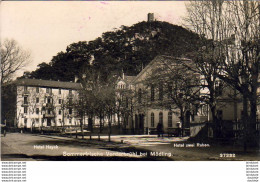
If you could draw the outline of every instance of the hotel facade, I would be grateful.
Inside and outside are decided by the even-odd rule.
[[[136,76],[131,78],[131,81],[120,81],[118,87],[123,83],[129,87],[121,87],[123,88],[132,90],[132,98],[131,105],[133,112],[130,118],[128,119],[126,127],[128,131],[133,131],[130,133],[141,134],[149,134],[156,130],[156,126],[161,123],[165,133],[170,132],[178,128],[184,128],[193,136],[197,135],[201,130],[201,129],[207,125],[212,125],[212,115],[208,104],[199,100],[195,105],[190,107],[191,109],[186,111],[184,115],[184,122],[181,123],[179,111],[178,109],[170,109],[163,105],[158,107],[158,101],[162,99],[162,98],[167,100],[167,93],[160,93],[159,83],[153,87],[147,85],[147,80],[151,75],[153,69],[159,64],[163,62],[173,63],[177,60],[181,60],[183,64],[189,64],[193,61],[183,58],[178,58],[160,55],[153,60]],[[229,86],[224,84],[221,80],[216,80],[216,88],[220,88],[216,108],[217,116],[220,122],[221,128],[225,135],[236,135],[243,130],[242,111],[243,113],[242,102],[242,96],[235,90]],[[199,89],[198,96],[202,97],[209,94],[209,89],[200,87]],[[260,117],[260,106],[258,106],[257,113],[257,117],[256,130],[259,131],[260,127],[259,123]],[[202,75],[195,75],[201,82],[205,82]],[[208,129],[208,136],[213,136],[212,129]],[[260,89],[258,89],[258,93],[260,93]],[[164,90],[165,88],[160,89]]]
[[[11,84],[12,90],[14,93],[15,99],[9,99],[15,111],[13,118],[7,118],[11,126],[19,128],[35,128],[53,126],[63,126],[78,125],[80,120],[77,116],[77,112],[73,106],[73,102],[78,96],[78,90],[82,88],[80,83],[66,82],[46,80],[34,79],[23,78],[15,81]]]

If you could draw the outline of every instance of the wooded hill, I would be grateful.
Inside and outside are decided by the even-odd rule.
[[[182,57],[189,57],[189,53],[193,51],[199,39],[199,36],[190,31],[187,30],[182,27],[165,22],[154,21],[152,22],[141,22],[129,27],[123,26],[113,31],[103,33],[101,37],[99,37],[92,41],[81,41],[68,46],[65,52],[60,52],[55,56],[52,59],[50,63],[43,63],[39,64],[37,69],[29,74],[30,78],[59,80],[62,81],[73,81],[75,75],[79,75],[90,70],[100,73],[104,79],[111,73],[120,75],[123,70],[126,75],[136,75],[156,56],[161,54]]]

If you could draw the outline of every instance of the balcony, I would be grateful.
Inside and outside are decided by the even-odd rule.
[[[48,97],[52,97],[54,95],[51,91],[51,93],[45,93],[45,96]]]
[[[30,104],[27,102],[23,102],[22,105],[22,107],[28,106]]]
[[[52,107],[52,103],[45,103],[44,102],[43,107],[50,108]]]
[[[25,91],[21,94],[24,96],[28,96],[30,94],[29,91]]]

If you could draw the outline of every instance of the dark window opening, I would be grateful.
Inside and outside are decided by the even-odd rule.
[[[36,108],[36,114],[39,114],[39,108]]]
[[[28,111],[28,107],[24,107],[24,112],[26,115]]]
[[[154,101],[155,97],[155,90],[154,85],[151,85],[151,101]]]
[[[159,114],[159,123],[163,124],[163,113],[161,111]]]
[[[151,127],[154,127],[154,113],[151,113]]]
[[[128,98],[126,96],[126,108],[128,108],[129,103],[128,102]]]
[[[142,92],[141,88],[139,88],[138,93],[138,103],[141,103],[142,101]]]
[[[159,84],[159,100],[163,100],[163,84],[161,84],[163,83]]]
[[[172,91],[173,93],[172,86],[170,84],[168,87],[168,99],[171,99],[172,97]]]
[[[172,112],[168,112],[168,127],[172,127]]]
[[[24,97],[24,104],[28,104],[28,97]]]
[[[224,119],[223,118],[223,111],[221,110],[217,110],[217,118],[220,120]]]

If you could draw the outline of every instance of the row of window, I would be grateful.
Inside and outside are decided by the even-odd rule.
[[[28,107],[25,106],[24,109],[24,113],[27,114],[28,112]],[[37,115],[38,114],[40,113],[40,109],[38,108],[37,107],[35,111]],[[47,114],[52,114],[52,110],[51,109],[47,109]],[[69,108],[69,114],[72,114],[72,108]],[[60,116],[62,114],[62,110],[59,110],[58,113]]]
[[[35,123],[38,124],[39,122],[39,118],[35,118]],[[24,118],[24,124],[27,125],[27,118]],[[72,120],[73,119],[69,118],[69,124],[72,124]],[[42,123],[44,123],[44,118],[41,119]],[[62,122],[60,118],[59,120],[60,124]]]
[[[24,104],[28,104],[28,97],[24,97]],[[47,103],[52,103],[52,98],[47,98]],[[36,103],[39,103],[39,97],[36,97]],[[58,101],[59,104],[62,104],[62,101],[64,100],[60,99]],[[72,98],[69,99],[69,104],[72,104]]]
[[[117,86],[119,89],[125,89],[125,85],[121,84]]]
[[[52,91],[52,88],[46,88],[46,93],[50,93],[51,95]],[[36,93],[39,93],[40,89],[40,87],[36,87]],[[24,91],[28,91],[28,86],[24,86]],[[72,90],[69,90],[69,94],[71,95],[72,94]],[[61,89],[59,89],[59,94],[61,94]]]
[[[172,112],[168,112],[168,127],[172,127],[173,126],[172,123]],[[153,111],[151,114],[151,127],[155,127],[155,123],[154,116],[155,118]],[[159,123],[163,124],[163,114],[161,111],[159,114]]]
[[[158,93],[159,91],[158,95],[158,99],[160,100],[163,100],[164,94],[164,89],[163,84],[159,84]],[[155,86],[153,85],[151,85],[150,92],[151,90],[150,96],[151,96],[150,100],[153,101],[155,101]],[[138,93],[138,103],[141,103],[142,101],[142,90],[143,89],[139,88]],[[168,98],[169,100],[172,96],[172,86],[169,85],[168,88]]]

